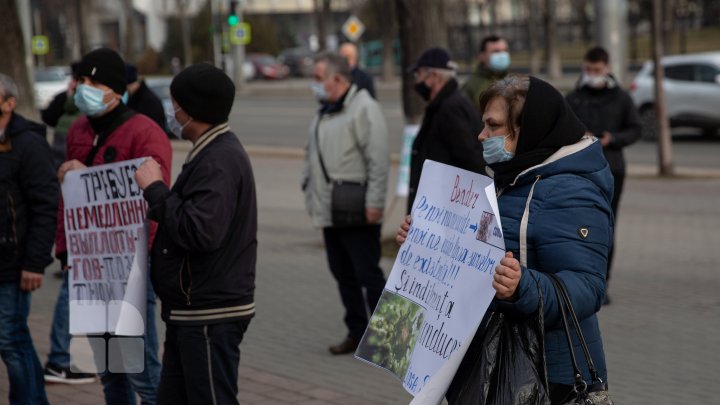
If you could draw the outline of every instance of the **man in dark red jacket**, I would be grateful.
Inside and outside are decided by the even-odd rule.
[[[61,183],[68,171],[86,167],[143,157],[151,157],[160,163],[165,184],[169,184],[172,153],[170,143],[162,128],[150,119],[127,108],[121,100],[127,88],[125,63],[117,53],[108,49],[99,49],[84,55],[79,68],[79,80],[75,95],[75,104],[85,115],[75,121],[68,132],[67,147],[68,161],[61,165],[58,174]],[[151,283],[148,281],[148,298],[145,341],[145,365],[144,372],[123,374],[103,373],[102,378],[107,403],[120,402],[134,394],[127,392],[128,384],[142,399],[143,403],[155,403],[156,390],[160,375],[160,365],[157,354],[157,334],[154,315],[155,302]],[[63,204],[61,199],[56,236],[56,254],[66,266],[67,255],[64,228]],[[64,299],[63,310],[67,311],[67,276],[58,299],[58,306]],[[150,245],[158,225],[151,223]],[[46,368],[46,373],[51,372],[49,363]]]

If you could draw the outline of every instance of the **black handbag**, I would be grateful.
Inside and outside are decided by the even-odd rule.
[[[606,383],[600,378],[596,369],[566,288],[563,282],[557,275],[546,273],[553,283],[555,288],[566,338],[568,343],[570,356],[572,363],[575,382],[572,390],[567,398],[561,402],[564,405],[614,405],[609,395]],[[582,372],[579,370],[568,323],[568,317],[570,318],[576,333],[585,357],[592,380],[589,385],[584,379]]]
[[[319,118],[318,123],[315,129],[316,143],[316,147],[321,168],[326,182],[331,185],[331,219],[333,226],[338,227],[362,226],[367,224],[365,206],[365,202],[367,187],[366,183],[355,182],[342,180],[334,180],[329,177],[320,149],[319,138]]]

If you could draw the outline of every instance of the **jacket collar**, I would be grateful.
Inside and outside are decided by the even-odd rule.
[[[348,89],[336,102],[330,103],[327,102],[322,104],[318,114],[322,115],[327,114],[329,115],[341,112],[344,108],[346,101],[350,102],[349,101],[353,98],[357,91],[357,87],[355,84],[351,84],[351,85]]]
[[[443,102],[446,99],[452,95],[458,88],[458,84],[457,80],[453,78],[449,80],[443,87],[434,99],[430,101],[426,108],[427,112],[433,111],[439,107]]]
[[[209,129],[202,135],[197,140],[188,154],[185,163],[189,163],[194,158],[209,144],[215,139],[219,136],[230,131],[229,124],[227,121],[213,127]]]

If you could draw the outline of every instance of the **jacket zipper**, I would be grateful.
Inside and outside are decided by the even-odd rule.
[[[186,299],[186,305],[191,307],[191,297],[192,279],[192,275],[190,267],[190,263],[188,259],[187,255],[183,258],[179,275],[179,281],[181,292],[185,295]],[[189,279],[189,284],[186,291],[183,285],[183,270],[187,264],[188,273]]]

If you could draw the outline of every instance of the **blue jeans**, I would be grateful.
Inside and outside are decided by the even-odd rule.
[[[144,339],[145,365],[143,372],[123,374],[103,373],[101,377],[107,405],[114,405],[135,404],[135,392],[139,395],[143,405],[154,405],[155,401],[157,388],[160,380],[161,366],[158,355],[158,340],[155,316],[155,296],[150,278],[148,275],[147,288],[146,330]],[[69,367],[70,360],[69,348],[70,344],[69,323],[69,301],[68,278],[66,274],[57,299],[51,333],[51,352],[48,357],[48,362],[63,367]]]
[[[55,306],[50,336],[50,351],[47,362],[62,368],[70,368],[70,355],[69,350],[71,337],[69,331],[69,303],[68,280],[68,271],[64,272],[63,282],[59,291]]]
[[[19,281],[0,283],[0,354],[6,366],[10,383],[9,402],[12,405],[48,404],[44,386],[43,369],[34,347],[28,326],[27,320],[30,310],[31,294],[20,290]]]

